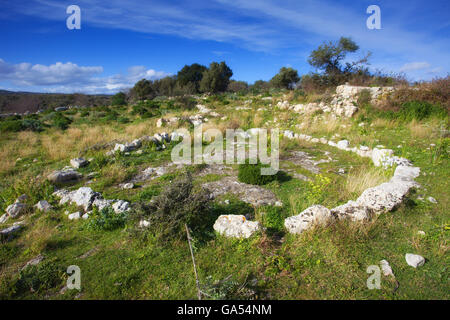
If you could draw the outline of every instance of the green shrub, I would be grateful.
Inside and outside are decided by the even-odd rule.
[[[72,122],[72,120],[66,117],[60,113],[55,113],[53,117],[52,118],[52,125],[62,130],[66,130]]]
[[[4,121],[0,122],[0,131],[3,132],[17,132],[23,130],[22,120],[8,120],[6,121]]]
[[[80,116],[83,117],[87,117],[91,114],[90,113],[88,110],[84,110],[80,112]]]
[[[249,184],[258,185],[263,185],[273,181],[277,179],[277,175],[261,175],[261,168],[269,168],[271,165],[264,165],[259,162],[256,164],[251,164],[247,163],[239,165],[238,174],[238,178],[241,182]]]
[[[256,295],[257,291],[254,287],[257,282],[255,278],[252,281],[241,283],[235,280],[233,280],[231,276],[219,281],[214,281],[212,277],[208,275],[205,280],[200,286],[203,294],[206,298],[214,300],[237,300],[241,299],[245,300],[254,299]]]
[[[265,213],[262,218],[263,222],[263,224],[269,231],[274,232],[282,232],[284,229],[284,218],[282,209],[278,207],[271,207],[273,206],[265,208]]]
[[[117,119],[118,119],[119,115],[117,112],[110,110],[112,111],[109,111],[106,115],[105,119],[108,121],[113,121]]]
[[[125,105],[126,103],[126,94],[122,92],[120,92],[116,94],[112,97],[112,105],[114,106],[118,106]]]
[[[129,118],[125,117],[120,117],[116,120],[120,123],[125,124],[130,122]]]
[[[17,281],[15,285],[16,289],[16,293],[24,293],[31,290],[35,292],[40,292],[58,287],[62,284],[65,277],[65,271],[63,267],[50,260],[44,261],[36,265],[29,266],[20,272]]]
[[[95,206],[88,220],[87,224],[87,228],[91,230],[100,231],[111,231],[119,228],[123,228],[126,223],[128,215],[126,212],[120,213],[116,213],[111,207],[107,207],[99,211]]]
[[[42,123],[38,120],[34,119],[26,119],[22,121],[22,124],[23,130],[30,130],[36,132],[44,131]]]
[[[412,102],[407,102],[403,104],[399,112],[399,118],[403,120],[409,121],[414,120],[422,120],[431,117],[444,118],[449,115],[446,110],[440,106],[431,104],[427,102],[411,101]]]

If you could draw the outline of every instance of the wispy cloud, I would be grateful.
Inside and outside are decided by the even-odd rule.
[[[175,1],[157,0],[151,1],[129,0],[125,1],[117,0],[102,1],[98,0],[76,0],[82,11],[82,30],[88,26],[94,26],[103,28],[128,30],[146,34],[171,35],[190,39],[223,42],[252,51],[292,57],[301,57],[305,61],[305,53],[310,51],[324,40],[333,40],[343,36],[351,36],[364,50],[373,52],[372,61],[374,65],[383,66],[395,72],[413,72],[415,77],[426,76],[430,69],[407,65],[413,61],[428,61],[432,65],[439,65],[442,69],[432,68],[436,72],[450,69],[448,55],[450,44],[442,29],[447,27],[442,21],[434,23],[429,19],[431,11],[427,13],[428,19],[422,28],[416,27],[411,28],[411,21],[417,14],[424,18],[423,5],[414,0],[410,0],[405,8],[405,1],[379,1],[382,13],[382,30],[367,30],[366,25],[367,14],[366,9],[370,1],[353,2],[349,1],[315,0],[287,0],[283,1],[265,0],[210,0]],[[54,0],[16,0],[5,5],[7,10],[44,19],[64,21],[67,17],[65,10],[67,4]]]
[[[432,66],[427,62],[410,62],[412,63],[407,63],[402,66],[399,70],[402,72],[416,71],[417,70],[428,69]]]

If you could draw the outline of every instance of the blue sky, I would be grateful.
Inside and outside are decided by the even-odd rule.
[[[358,58],[371,51],[371,68],[389,72],[403,72],[411,80],[425,80],[447,75],[450,69],[450,4],[448,0],[345,1],[329,0],[194,0],[190,1],[86,0],[59,1],[53,0],[14,0],[0,3],[0,89],[47,92],[113,93],[131,86],[141,78],[155,79],[175,73],[186,64],[197,62],[206,65],[213,61],[225,60],[234,72],[233,79],[253,82],[260,79],[269,80],[282,66],[291,66],[303,74],[314,71],[307,63],[308,54],[325,40],[336,40],[341,36],[349,36],[360,45],[361,51],[348,58]],[[73,3],[81,8],[81,30],[69,30],[66,26],[66,8]],[[370,30],[366,27],[367,7],[374,4],[381,8],[381,30]]]

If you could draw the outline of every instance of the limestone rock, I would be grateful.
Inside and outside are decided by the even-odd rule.
[[[40,211],[47,212],[52,209],[52,206],[45,200],[41,200],[34,206]]]
[[[0,231],[0,238],[3,239],[7,239],[9,238],[18,232],[22,229],[22,224],[20,223],[15,223],[14,225]]]
[[[331,212],[336,218],[341,219],[345,219],[349,218],[353,221],[358,221],[369,220],[371,217],[371,211],[366,207],[355,202],[350,200],[345,204],[332,209],[331,208]]]
[[[424,265],[425,261],[425,258],[419,255],[408,253],[405,256],[405,257],[407,264],[415,268],[419,267]]]
[[[130,210],[130,206],[129,202],[123,201],[124,200],[120,200],[116,202],[112,205],[113,210],[117,213],[122,213]]]
[[[99,194],[93,191],[91,188],[87,187],[82,187],[72,194],[71,198],[71,202],[72,202],[79,206],[82,206],[84,209],[86,211],[90,209],[92,204],[96,197],[99,197]]]
[[[393,154],[393,150],[389,149],[382,149],[374,148],[372,151],[372,160],[375,166],[382,166],[384,162],[386,162]]]
[[[242,215],[221,215],[216,221],[213,227],[214,230],[227,237],[242,238],[248,238],[261,229],[258,222],[249,221]]]
[[[0,217],[0,224],[1,224],[7,221],[9,217],[6,213],[1,216]]]
[[[44,260],[44,256],[42,255],[38,255],[38,256],[34,258],[27,262],[23,268],[20,270],[23,270],[30,266],[36,265],[38,264]]]
[[[97,207],[99,211],[103,210],[104,208],[109,207],[113,204],[114,200],[111,200],[101,199],[98,198],[93,201],[92,206],[93,206]]]
[[[74,212],[76,213],[72,213],[68,215],[69,220],[77,220],[81,218],[81,213],[79,212]]]
[[[15,204],[9,205],[6,209],[6,213],[9,217],[14,218],[15,218],[22,214],[26,211],[27,206],[25,204],[18,202],[13,203]]]
[[[388,261],[383,259],[383,260],[380,261],[381,268],[384,276],[394,276],[392,269],[388,262]]]
[[[88,165],[89,163],[89,161],[88,161],[83,158],[75,158],[70,160],[70,164],[73,165],[71,166],[77,169]]]
[[[66,183],[78,180],[82,177],[82,175],[76,171],[70,168],[71,169],[65,169],[52,172],[48,177],[48,180],[53,183],[61,184],[62,183]]]
[[[315,205],[308,208],[296,216],[292,216],[286,219],[285,220],[284,224],[286,228],[290,233],[299,234],[313,226],[315,224],[322,224],[332,219],[332,215],[330,210],[323,206],[319,205]]]
[[[337,143],[337,148],[342,150],[346,150],[348,149],[350,145],[348,140],[342,140]]]

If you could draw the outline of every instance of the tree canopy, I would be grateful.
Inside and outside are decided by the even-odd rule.
[[[334,43],[330,41],[329,42],[325,42],[316,49],[312,51],[308,60],[309,64],[321,70],[330,75],[335,74],[339,74],[344,72],[343,65],[342,67],[341,63],[345,58],[348,53],[356,52],[360,48],[354,41],[349,38],[345,37],[341,37],[339,41]]]
[[[293,87],[293,85],[299,81],[300,79],[299,74],[298,76],[298,71],[292,68],[290,68],[282,67],[277,75],[274,76],[271,80],[271,82],[274,87],[281,88],[289,89]]]
[[[200,83],[203,77],[203,73],[208,69],[205,66],[195,63],[191,65],[186,65],[178,72],[177,77],[177,81],[181,87],[184,87],[188,85],[192,85],[196,92],[199,92],[200,87]]]
[[[212,62],[207,70],[203,72],[203,77],[200,84],[200,91],[203,92],[217,93],[218,92],[225,92],[227,88],[233,73],[232,71],[223,60],[220,64],[216,62]]]

